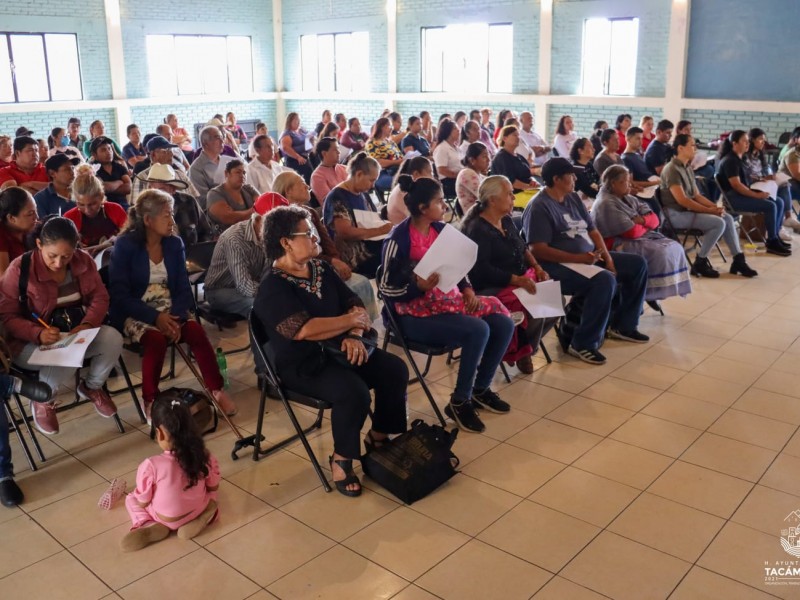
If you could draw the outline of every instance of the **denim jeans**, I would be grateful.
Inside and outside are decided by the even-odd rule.
[[[738,212],[744,212],[763,213],[768,239],[773,240],[777,238],[780,230],[783,219],[782,201],[779,200],[781,207],[780,211],[774,199],[760,199],[744,196],[732,190],[727,192],[726,196],[733,209]]]
[[[13,476],[13,465],[11,459],[11,452],[9,436],[9,426],[5,406],[1,404],[0,409],[0,480]],[[12,378],[8,375],[4,373],[0,373],[0,397],[4,400],[10,396],[12,391]]]
[[[379,175],[376,181],[374,186],[377,190],[386,191],[390,191],[392,187],[393,177],[394,179],[394,173],[386,170],[382,170]]]
[[[560,282],[563,294],[585,299],[584,306],[579,325],[574,332],[571,344],[577,350],[596,349],[601,345],[607,327],[624,332],[630,332],[637,329],[645,294],[647,279],[647,263],[641,256],[622,252],[610,252],[617,271],[616,277],[610,272],[605,270],[591,278],[585,277],[559,263],[541,262],[542,266],[552,278]]]
[[[205,297],[212,309],[239,315],[248,318],[254,302],[254,297],[248,297],[241,294],[234,288],[221,288],[217,289],[205,289]]]
[[[455,389],[453,395],[459,400],[467,400],[472,397],[473,387],[481,390],[488,388],[512,338],[514,327],[513,320],[502,314],[496,313],[479,318],[463,314],[444,314],[426,317],[399,316],[399,325],[409,339],[425,344],[438,345],[458,344],[461,348],[461,355]]]
[[[738,235],[733,218],[730,214],[725,213],[723,217],[705,213],[698,213],[690,211],[678,211],[666,207],[672,224],[677,228],[695,228],[704,232],[701,242],[702,246],[696,254],[703,259],[707,257],[721,237],[724,241],[734,257],[742,252],[739,243]]]

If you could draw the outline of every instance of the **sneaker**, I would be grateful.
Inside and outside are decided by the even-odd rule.
[[[105,418],[110,418],[117,414],[117,408],[108,394],[103,388],[95,389],[91,389],[87,387],[85,381],[82,380],[77,388],[77,392],[80,397],[84,399],[89,400],[93,403],[96,411],[99,415]]]
[[[779,230],[779,235],[780,239],[786,242],[792,242],[793,240],[793,236],[790,229],[783,227]]]
[[[215,400],[224,414],[230,417],[235,415],[238,411],[238,409],[233,401],[223,389],[213,392]]]
[[[595,365],[602,365],[606,363],[606,357],[597,350],[591,349],[583,349],[579,350],[570,345],[568,352],[569,354],[587,363]]]
[[[629,332],[625,332],[615,329],[608,329],[608,338],[637,343],[646,343],[650,340],[649,336],[642,333],[635,329]]]
[[[6,477],[1,479],[0,480],[0,504],[9,508],[12,508],[22,503],[24,499],[23,493],[12,477]]]
[[[791,216],[784,219],[783,224],[784,227],[788,227],[796,232],[800,233],[800,222],[795,216]]]
[[[484,409],[499,414],[508,413],[510,410],[510,405],[499,397],[500,396],[489,388],[484,390],[479,392],[473,390],[472,400],[476,404],[478,408]]]
[[[46,403],[30,402],[30,409],[35,427],[42,433],[46,435],[52,435],[59,433],[59,426],[56,413],[56,408],[55,403],[51,402]]]
[[[445,414],[456,423],[458,427],[466,431],[481,433],[485,430],[485,426],[477,414],[472,399],[458,403],[454,403],[452,399],[444,409]]]

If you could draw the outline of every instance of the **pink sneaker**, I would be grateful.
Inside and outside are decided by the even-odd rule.
[[[59,426],[56,413],[56,407],[54,402],[43,403],[37,402],[30,402],[30,409],[35,427],[41,432],[46,435],[51,435],[59,433]]]
[[[234,416],[238,411],[238,409],[233,401],[223,389],[212,392],[222,411],[228,416]]]
[[[98,414],[105,418],[112,418],[117,412],[117,408],[108,394],[103,388],[95,389],[90,389],[86,386],[85,381],[81,381],[77,390],[78,394],[81,398],[90,400],[93,404]]]

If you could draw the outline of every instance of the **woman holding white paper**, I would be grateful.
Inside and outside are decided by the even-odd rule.
[[[514,204],[513,185],[504,175],[494,175],[485,179],[479,188],[478,199],[467,214],[462,223],[462,232],[473,240],[478,246],[478,259],[469,274],[471,282],[480,293],[497,297],[510,311],[523,312],[525,317],[517,327],[504,359],[525,374],[533,373],[532,357],[538,349],[542,337],[555,325],[557,318],[531,318],[513,291],[519,287],[531,294],[536,294],[536,282],[548,280],[548,276],[529,251],[510,215]]]
[[[453,290],[443,291],[436,287],[441,277],[435,272],[425,280],[413,273],[414,268],[427,253],[446,226],[440,221],[445,212],[444,196],[441,184],[434,179],[421,178],[414,181],[411,176],[400,176],[398,183],[406,194],[405,201],[411,216],[393,229],[383,247],[382,263],[383,273],[378,284],[385,301],[397,314],[400,327],[408,338],[421,343],[436,345],[458,344],[462,349],[455,389],[444,412],[464,430],[480,433],[486,429],[475,409],[480,408],[496,413],[507,413],[511,408],[489,387],[512,337],[514,325],[505,307],[495,298],[476,295],[469,280],[465,276]]]
[[[77,248],[80,235],[71,220],[61,217],[52,217],[35,233],[37,249],[12,261],[0,284],[0,315],[15,363],[22,368],[39,371],[39,380],[49,385],[55,398],[60,386],[74,377],[75,368],[34,365],[29,362],[32,354],[41,345],[49,345],[59,341],[62,332],[76,333],[88,329],[99,327],[99,331],[84,355],[89,360],[88,371],[76,390],[80,396],[91,401],[100,415],[108,419],[116,414],[117,408],[103,387],[110,372],[118,360],[122,349],[122,337],[114,328],[103,324],[109,310],[109,295],[101,280],[94,261],[89,254]],[[48,436],[59,432],[54,402],[31,402],[31,409],[35,427]],[[20,277],[27,280],[27,300],[23,306],[20,301]]]
[[[380,263],[382,239],[392,228],[392,224],[387,222],[379,226],[365,226],[363,218],[359,224],[358,211],[371,212],[377,214],[369,196],[369,191],[373,188],[381,170],[379,163],[365,152],[358,152],[348,164],[348,179],[336,186],[325,199],[323,207],[323,221],[335,243],[341,257],[353,271],[372,279]]]

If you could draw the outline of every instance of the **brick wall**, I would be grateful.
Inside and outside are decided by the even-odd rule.
[[[584,19],[594,17],[639,17],[639,41],[637,63],[635,96],[663,96],[665,89],[666,68],[671,0],[559,0],[554,3],[553,22],[552,69],[551,92],[555,94],[576,94],[580,93],[583,28]]]
[[[68,3],[56,3],[34,2],[30,0],[20,0],[0,3],[0,30],[16,32],[77,33],[83,87],[84,99],[89,100],[107,99],[111,97],[111,84],[103,0],[88,0],[80,5],[80,10],[76,12],[76,5]]]
[[[99,119],[104,122],[106,134],[116,140],[120,140],[116,127],[113,109],[94,109],[90,110],[75,110],[71,111],[0,113],[0,133],[12,134],[19,126],[25,126],[34,131],[34,137],[46,139],[54,127],[67,127],[68,119],[73,116],[80,118],[82,123],[81,133],[89,137],[89,124],[94,120]]]
[[[148,69],[145,42],[145,35],[152,34],[242,35],[251,37],[251,44],[253,61],[254,91],[274,91],[272,13],[271,0],[242,0],[233,7],[226,8],[213,0],[179,0],[169,3],[152,0],[120,0],[123,42],[125,58],[128,97],[139,98],[164,95],[163,91],[151,90],[148,81]],[[172,57],[163,57],[168,61]],[[192,57],[179,57],[185,59]]]
[[[323,110],[328,109],[334,114],[341,111],[348,118],[357,117],[362,124],[362,128],[368,131],[371,124],[378,119],[385,107],[380,101],[363,101],[353,100],[343,101],[337,100],[333,101],[315,100],[287,100],[286,105],[286,114],[296,112],[300,115],[302,126],[308,130],[313,129],[320,120]],[[277,129],[277,134],[281,133],[284,123],[279,123]]]
[[[539,0],[499,0],[489,3],[482,0],[464,0],[458,4],[458,10],[453,10],[453,3],[445,0],[397,0],[397,62],[398,92],[421,92],[421,27],[438,26],[459,23],[512,23],[514,28],[513,60],[513,93],[535,93],[538,87]]]
[[[737,129],[748,130],[753,127],[759,127],[765,131],[770,142],[776,144],[781,134],[787,131],[791,132],[795,127],[800,126],[800,115],[793,113],[780,113],[704,110],[684,110],[681,117],[692,122],[693,135],[703,141],[710,141],[718,138],[721,133]]]
[[[594,123],[599,120],[606,120],[610,127],[614,127],[618,114],[631,114],[633,124],[637,126],[642,116],[647,115],[652,116],[656,122],[663,118],[662,108],[650,107],[638,107],[601,105],[597,106],[587,105],[551,105],[549,108],[548,123],[546,131],[548,139],[553,139],[558,121],[562,115],[570,115],[573,119],[575,132],[582,137],[589,137],[592,133]]]
[[[369,72],[370,81],[369,92],[384,92],[388,90],[388,48],[385,0],[354,0],[344,3],[335,3],[331,0],[305,0],[282,3],[282,13],[285,87],[289,91],[302,91],[302,82],[300,36],[304,34],[313,34],[363,32],[369,32]]]

